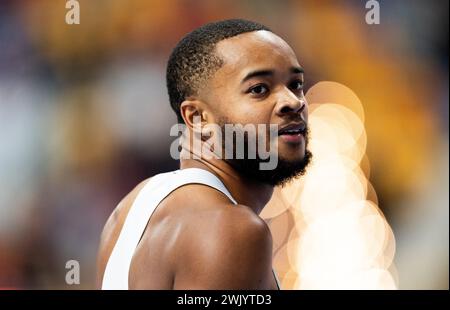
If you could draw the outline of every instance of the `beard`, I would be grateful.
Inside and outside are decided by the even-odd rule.
[[[305,142],[305,154],[301,159],[295,160],[289,160],[284,158],[278,154],[278,163],[274,169],[268,170],[260,169],[260,164],[269,161],[269,159],[262,159],[256,150],[256,158],[248,158],[249,150],[249,145],[248,140],[249,138],[247,134],[244,134],[244,153],[245,155],[243,159],[236,159],[234,155],[232,159],[227,159],[223,157],[226,162],[236,170],[239,174],[248,179],[273,186],[284,186],[292,180],[305,174],[307,167],[311,161],[312,157],[312,153],[307,149],[309,136],[309,130],[308,127],[304,134]],[[225,138],[222,141],[222,147],[224,151],[227,148],[233,148],[233,156],[236,147],[234,141],[226,145]],[[225,119],[221,119],[219,125],[222,132],[222,137],[225,137],[225,124],[232,124]]]

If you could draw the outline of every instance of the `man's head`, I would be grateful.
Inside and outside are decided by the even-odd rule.
[[[257,132],[258,137],[263,135],[267,145],[271,142],[277,142],[278,166],[273,170],[262,170],[257,166],[261,159],[258,155],[256,159],[225,159],[228,163],[245,176],[272,185],[282,184],[293,177],[303,173],[312,155],[307,149],[307,103],[303,94],[303,70],[299,64],[295,54],[286,42],[261,24],[243,20],[227,20],[205,25],[186,35],[174,49],[168,63],[167,72],[167,84],[171,105],[177,115],[179,122],[184,122],[188,128],[192,128],[195,117],[200,117],[202,125],[217,124],[223,128],[225,124],[253,125],[264,124],[268,127],[265,132]],[[269,141],[269,124],[277,124],[280,130],[274,141]]]

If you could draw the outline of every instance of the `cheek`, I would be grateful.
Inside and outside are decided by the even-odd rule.
[[[248,124],[252,123],[253,124],[263,124],[270,125],[273,114],[273,109],[274,105],[269,104],[268,102],[256,101],[253,102],[243,101],[239,107],[241,115],[239,116],[242,121]]]
[[[239,117],[242,113],[241,109],[242,105],[238,97],[231,94],[225,88],[216,93],[213,100],[213,107],[212,111],[213,111],[217,119],[226,119],[233,122],[239,122]]]
[[[260,101],[254,100],[244,95],[234,93],[237,91],[228,91],[224,88],[219,95],[218,93],[215,101],[216,105],[215,110],[215,115],[226,118],[234,123],[247,124],[269,124],[271,121],[274,105],[267,101]]]

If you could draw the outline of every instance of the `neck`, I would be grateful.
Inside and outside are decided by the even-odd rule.
[[[224,160],[215,159],[209,160],[200,158],[198,159],[180,159],[180,169],[193,168],[198,168],[206,170],[217,176],[223,183],[238,203],[251,208],[258,216],[273,195],[273,186],[252,180],[251,180],[240,174]]]

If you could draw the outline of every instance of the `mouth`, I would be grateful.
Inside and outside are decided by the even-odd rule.
[[[305,136],[307,128],[306,123],[302,122],[298,123],[294,123],[286,126],[282,128],[278,131],[278,136],[284,141],[291,144],[298,144],[302,142],[305,138]]]

